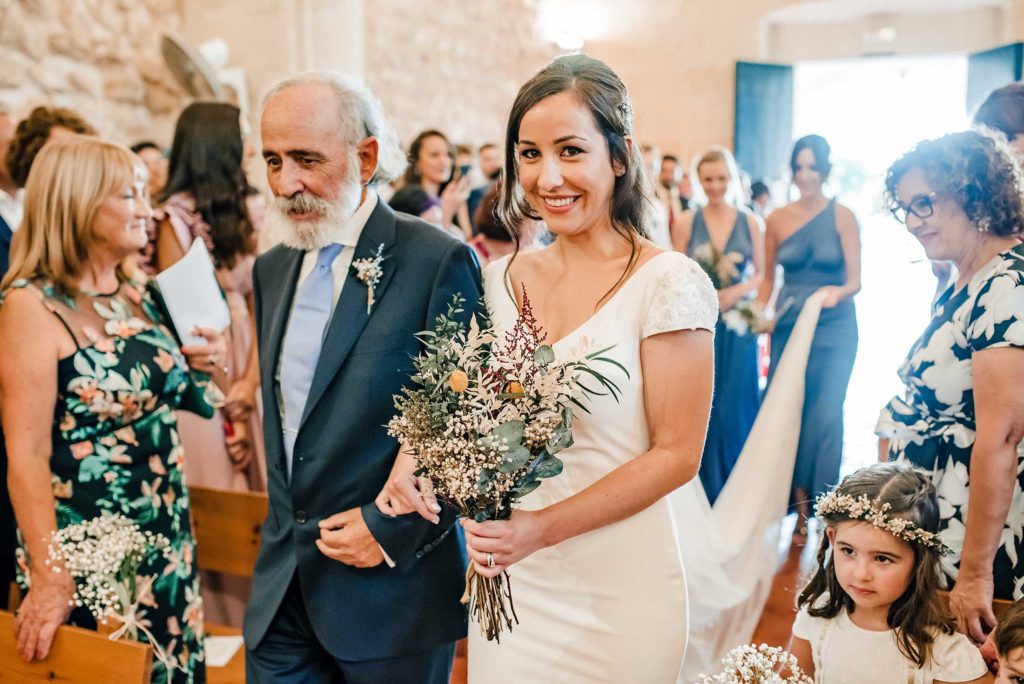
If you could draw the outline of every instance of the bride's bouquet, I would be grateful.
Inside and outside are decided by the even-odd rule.
[[[541,485],[541,480],[559,475],[564,467],[557,454],[572,444],[573,406],[587,411],[580,399],[595,395],[610,395],[618,400],[619,386],[591,367],[596,361],[613,365],[629,377],[625,367],[604,355],[610,348],[589,352],[587,343],[569,358],[558,361],[551,346],[543,344],[545,335],[536,322],[525,292],[522,312],[517,324],[500,339],[487,319],[473,315],[467,327],[455,319],[464,301],[457,295],[446,314],[438,317],[434,330],[418,334],[425,348],[415,360],[414,388],[406,388],[394,399],[398,414],[388,424],[388,433],[410,447],[418,464],[417,475],[429,477],[437,496],[465,516],[478,521],[509,519],[514,504]],[[491,579],[476,574],[470,563],[464,600],[488,640],[499,639],[502,631],[517,622],[506,572]]]
[[[721,661],[724,668],[722,672],[713,676],[701,676],[700,684],[813,684],[813,680],[800,669],[795,656],[778,647],[772,647],[765,644],[758,646],[749,644],[735,648]]]
[[[162,535],[142,531],[138,524],[120,514],[105,514],[80,523],[69,525],[55,532],[51,538],[47,563],[57,571],[63,566],[75,582],[76,590],[72,600],[75,606],[85,606],[101,625],[112,620],[120,625],[108,636],[112,641],[124,637],[137,641],[140,633],[145,634],[157,657],[166,667],[168,682],[177,665],[172,657],[166,654],[149,629],[150,624],[141,606],[153,604],[152,588],[157,576],[139,576],[139,569],[145,560],[169,553],[170,541]]]

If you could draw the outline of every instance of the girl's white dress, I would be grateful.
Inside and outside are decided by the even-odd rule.
[[[869,631],[856,626],[845,611],[830,619],[812,617],[804,610],[800,610],[792,630],[794,636],[808,641],[812,648],[816,682],[831,684],[929,684],[936,680],[944,682],[970,682],[986,674],[988,670],[978,649],[962,634],[938,634],[933,644],[932,661],[926,668],[920,669],[898,651],[894,630],[880,631]]]
[[[686,585],[670,501],[665,497],[634,516],[535,553],[510,568],[511,588],[519,624],[498,643],[485,641],[475,623],[470,624],[468,667],[470,684],[580,683],[675,684],[685,652],[687,631]],[[618,403],[610,396],[591,397],[586,403],[590,413],[578,411],[573,427],[574,445],[559,454],[566,465],[562,474],[545,482],[522,501],[522,509],[538,510],[575,494],[650,448],[650,438],[645,411],[640,350],[643,339],[664,332],[692,329],[714,330],[717,318],[717,296],[709,280],[697,264],[681,253],[663,252],[646,261],[594,315],[552,347],[560,359],[589,341],[592,350],[614,347],[607,354],[628,368],[629,378],[610,366],[599,368],[623,390]],[[504,278],[508,257],[490,264],[484,275],[485,296],[498,333],[511,328],[519,315]]]

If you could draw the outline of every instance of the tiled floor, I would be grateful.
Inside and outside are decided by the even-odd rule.
[[[790,636],[790,632],[795,615],[795,596],[800,579],[801,557],[805,549],[805,544],[794,542],[790,548],[785,561],[775,578],[772,591],[752,640],[756,644],[765,643],[775,646],[787,646]],[[451,679],[451,684],[466,684],[466,664],[464,643],[460,643],[456,656]],[[804,556],[804,567],[807,567],[808,558]],[[806,549],[809,554],[813,554],[813,549]]]

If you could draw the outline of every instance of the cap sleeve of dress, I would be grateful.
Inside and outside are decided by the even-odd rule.
[[[695,261],[680,253],[672,252],[670,257],[664,257],[658,267],[647,314],[642,327],[642,338],[673,331],[703,329],[713,332],[718,318],[718,301],[717,294],[709,278]]]
[[[792,627],[792,636],[808,641],[813,644],[817,641],[821,631],[826,623],[826,619],[813,617],[807,612],[806,608],[801,608],[798,612]]]
[[[937,636],[933,645],[931,674],[935,680],[946,682],[969,682],[984,676],[988,669],[978,648],[963,634],[941,634]]]
[[[982,286],[971,311],[966,332],[969,347],[974,352],[990,348],[1007,347],[1024,347],[1024,273],[1016,270],[997,274]]]

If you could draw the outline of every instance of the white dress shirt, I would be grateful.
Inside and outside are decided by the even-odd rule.
[[[18,230],[23,216],[23,205],[24,189],[20,189],[12,195],[3,190],[0,190],[0,215],[9,227],[12,233]]]

